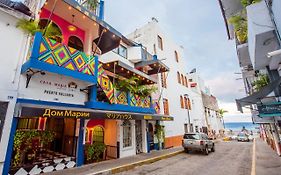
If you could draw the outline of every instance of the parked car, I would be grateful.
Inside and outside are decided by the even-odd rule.
[[[242,132],[238,134],[237,137],[237,141],[239,142],[240,141],[245,142],[249,142],[250,141],[249,137],[246,133],[242,133]]]
[[[215,151],[215,145],[213,141],[207,138],[209,137],[204,133],[187,133],[183,135],[182,145],[186,153],[192,150],[195,150],[203,152],[206,155],[208,155],[210,150],[213,152]]]

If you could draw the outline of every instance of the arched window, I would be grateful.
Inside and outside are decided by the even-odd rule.
[[[180,100],[181,108],[184,108],[184,105],[183,98],[184,97],[180,96]]]
[[[181,79],[182,85],[185,85],[184,77],[182,73],[181,75]]]
[[[92,135],[92,142],[99,142],[103,143],[104,141],[104,131],[102,127],[100,126],[96,126],[93,128]]]
[[[178,83],[181,84],[181,79],[180,74],[181,73],[177,72]]]
[[[83,43],[82,42],[78,37],[74,36],[70,36],[68,42],[68,46],[71,47],[80,51],[83,51]]]
[[[188,87],[187,77],[185,77],[185,86]]]
[[[175,55],[176,62],[179,62],[179,58],[178,53],[177,51],[174,51]]]
[[[185,109],[188,109],[188,102],[187,97],[184,97],[184,101]]]
[[[188,106],[187,104],[189,110],[191,110],[191,102],[189,98],[187,99],[188,103],[187,102]]]
[[[49,22],[49,24],[47,19],[41,19],[38,24],[40,29],[45,30],[45,29],[48,23],[49,25],[50,26],[46,29],[45,34],[48,37],[52,39],[56,40],[56,41],[61,43],[62,41],[62,33],[59,27],[52,21]]]

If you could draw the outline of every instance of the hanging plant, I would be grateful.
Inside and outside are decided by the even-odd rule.
[[[260,0],[241,0],[241,5],[242,3],[243,7],[247,7],[246,6],[262,1]]]
[[[34,140],[38,139],[40,143],[39,144],[45,145],[53,141],[55,133],[51,131],[47,131],[29,130],[25,131],[19,130],[17,130],[14,139],[14,147],[15,155],[12,164],[15,167],[19,166],[21,164],[22,160],[22,158],[28,150],[32,149],[32,145]],[[36,152],[36,150],[31,150],[34,152]],[[34,156],[36,155],[34,154],[33,154]]]
[[[258,74],[257,80],[255,80],[252,84],[253,88],[255,91],[259,91],[265,86],[269,84],[269,79],[268,75],[264,74]]]
[[[39,26],[39,21],[37,20],[32,20],[20,19],[17,23],[16,27],[20,28],[23,32],[29,35],[30,35],[34,36],[36,32],[40,32],[44,33],[44,36],[49,38],[56,39],[57,37],[61,38],[62,36],[62,35],[58,27],[56,26],[51,22],[50,22],[46,28],[45,34],[43,29]]]
[[[244,16],[243,13],[246,13],[244,12],[241,13],[243,14],[233,16],[229,19],[229,23],[233,25],[235,34],[240,44],[246,43],[247,41],[247,19],[242,16]]]
[[[89,6],[91,10],[96,10],[97,6],[98,6],[99,2],[98,0],[88,0],[86,1],[88,8]]]

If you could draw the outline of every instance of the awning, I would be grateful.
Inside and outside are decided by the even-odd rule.
[[[135,67],[138,68],[146,66],[151,66],[149,67],[152,69],[148,70],[148,75],[151,75],[160,73],[169,71],[169,69],[164,63],[157,59],[152,59],[154,60],[145,60],[135,64]]]
[[[243,110],[242,107],[245,106],[255,104],[259,102],[269,94],[273,91],[280,85],[281,81],[281,76],[280,78],[270,83],[264,87],[259,91],[252,94],[246,97],[240,99],[236,99],[236,103],[238,111],[242,112],[243,114]]]
[[[104,63],[103,66],[104,69],[121,76],[127,78],[131,78],[129,77],[135,76],[139,78],[141,80],[142,84],[153,84],[157,83],[157,80],[146,74],[134,68],[119,60],[116,60],[116,61]]]
[[[29,118],[32,117],[37,117],[58,118],[73,118],[94,119],[100,119],[121,120],[152,120],[169,121],[173,121],[173,117],[165,115],[157,114],[149,114],[135,113],[121,112],[115,111],[101,110],[97,110],[85,108],[70,108],[64,107],[44,106],[40,106],[36,107],[34,106],[24,105],[20,113],[19,117]]]

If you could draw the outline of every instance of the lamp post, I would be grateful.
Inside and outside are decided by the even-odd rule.
[[[188,100],[187,103],[187,107],[188,121],[188,132],[191,132],[191,128],[190,117],[189,109]],[[187,101],[189,96],[188,94],[184,94],[184,97],[186,97]]]

